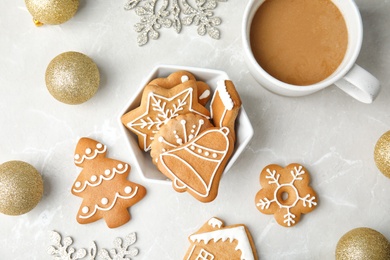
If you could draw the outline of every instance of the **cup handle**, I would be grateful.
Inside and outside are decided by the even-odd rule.
[[[380,90],[380,83],[378,79],[358,65],[356,63],[349,72],[342,78],[335,83],[336,86],[345,92],[359,101],[363,102],[368,104],[373,102],[377,96]]]

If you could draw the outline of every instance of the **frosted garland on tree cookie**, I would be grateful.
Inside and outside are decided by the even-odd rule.
[[[116,205],[118,198],[124,199],[126,200],[134,198],[137,194],[138,190],[137,186],[132,194],[132,189],[130,186],[126,186],[123,191],[127,194],[131,194],[127,196],[120,195],[118,191],[115,195],[112,203],[106,207],[99,206],[98,204],[94,205],[94,209],[91,213],[89,207],[86,206],[82,207],[81,212],[84,213],[79,215],[79,218],[86,219],[90,218],[94,215],[95,215],[98,210],[104,211],[108,211],[110,210]],[[101,204],[106,206],[109,202],[110,201],[106,198],[104,196],[101,200]],[[87,215],[85,214],[90,213]]]
[[[102,154],[106,152],[106,146],[100,143],[96,143],[96,148],[89,148],[89,147],[85,149],[84,154],[76,154],[74,155],[74,159],[76,164],[80,164],[84,162],[85,159],[89,160],[94,159],[96,158],[98,154]]]
[[[115,174],[122,174],[128,171],[129,169],[129,165],[125,163],[124,167],[123,164],[118,164],[118,166],[113,168],[111,169],[113,170],[108,169],[104,171],[104,175],[99,175],[99,177],[96,177],[96,175],[92,175],[91,178],[92,184],[90,181],[86,180],[82,186],[82,183],[78,181],[75,182],[74,186],[73,191],[77,193],[81,192],[85,190],[87,186],[95,187],[100,185],[103,181],[108,181],[112,180],[115,176]],[[99,181],[96,180],[100,179],[99,180]]]
[[[109,228],[114,228],[122,225],[131,219],[128,208],[142,199],[146,193],[146,189],[141,185],[128,181],[127,178],[130,172],[130,165],[123,162],[108,158],[106,158],[106,146],[90,138],[81,138],[77,144],[75,154],[79,155],[84,153],[93,155],[89,156],[75,156],[84,160],[75,160],[76,165],[83,168],[73,185],[71,190],[72,194],[84,198],[76,217],[77,221],[81,224],[87,224],[98,220],[104,218]],[[91,147],[97,147],[93,153]]]

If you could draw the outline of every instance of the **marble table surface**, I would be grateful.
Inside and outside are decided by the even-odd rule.
[[[0,258],[17,260],[34,259],[52,259],[45,250],[51,245],[50,234],[52,230],[73,238],[75,248],[88,248],[93,240],[101,248],[112,248],[114,239],[136,231],[139,255],[132,259],[171,260],[182,259],[189,246],[188,236],[196,231],[212,216],[220,217],[227,225],[243,223],[250,229],[260,259],[334,259],[336,243],[343,234],[356,227],[368,227],[378,230],[390,239],[390,180],[379,172],[373,159],[374,146],[379,137],[390,129],[390,15],[390,0],[356,0],[363,18],[364,34],[363,45],[357,63],[372,73],[381,81],[382,89],[377,99],[369,105],[358,102],[333,86],[309,96],[298,98],[283,97],[271,93],[260,86],[250,74],[244,61],[241,37],[241,21],[248,1],[235,1],[219,2],[214,15],[222,18],[220,41],[197,35],[196,26],[185,26],[179,35],[172,29],[162,28],[160,37],[139,48],[133,26],[140,20],[135,11],[124,11],[125,1],[80,0],[80,7],[75,17],[62,25],[35,27],[23,1],[0,1],[0,163],[12,160],[26,161],[38,169],[44,180],[44,196],[36,208],[23,216],[9,216],[0,214]],[[133,165],[136,159],[132,157],[118,122],[118,117],[145,77],[157,64],[165,64],[200,67],[225,71],[237,86],[247,113],[254,129],[254,136],[234,165],[222,178],[218,197],[212,203],[200,203],[187,194],[175,193],[170,185],[163,185],[144,181],[134,166],[129,179],[145,186],[148,192],[145,198],[130,209],[132,220],[119,228],[109,229],[103,220],[83,226],[75,221],[81,199],[70,194],[70,189],[80,170],[73,163],[73,153],[78,139],[85,136],[99,140],[109,146],[109,157],[128,162]],[[268,164],[275,163],[284,166],[294,162],[304,165],[311,172],[311,184],[319,196],[319,207],[311,213],[303,216],[299,224],[289,229],[278,225],[272,215],[263,215],[255,207],[254,196],[260,190],[259,173]],[[91,57],[98,65],[101,75],[100,89],[92,99],[80,105],[66,105],[55,100],[47,91],[44,76],[47,65],[56,55],[67,51],[79,51]]]

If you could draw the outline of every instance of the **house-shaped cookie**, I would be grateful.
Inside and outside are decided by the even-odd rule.
[[[258,259],[255,247],[251,236],[247,228],[243,224],[239,224],[225,227],[223,222],[220,219],[213,217],[199,229],[196,233],[192,234],[189,238],[191,245],[184,258],[186,260],[256,260]]]

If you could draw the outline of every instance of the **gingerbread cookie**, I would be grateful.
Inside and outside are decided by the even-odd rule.
[[[187,191],[195,198],[202,202],[210,202],[217,196],[220,179],[226,165],[233,151],[234,143],[229,134],[229,129],[226,127],[219,128],[213,127],[207,129],[191,140],[177,147],[162,153],[158,156],[157,166],[160,171],[172,181],[173,188],[179,192],[183,192]]]
[[[152,140],[153,141],[155,133],[171,119],[183,114],[190,113],[194,113],[202,116],[206,119],[209,119],[210,113],[204,106],[198,103],[198,96],[196,82],[191,80],[190,80],[169,89],[157,86],[149,85],[144,88],[140,106],[123,115],[121,119],[123,124],[131,131],[137,135],[140,148],[145,151],[149,151]]]
[[[78,143],[75,152],[74,161],[77,166],[83,168],[73,185],[71,189],[72,194],[84,198],[77,215],[77,221],[81,224],[87,224],[98,220],[104,218],[108,227],[113,228],[121,226],[131,219],[128,208],[142,199],[146,195],[146,190],[143,186],[127,180],[130,170],[130,165],[126,163],[106,157],[107,149],[105,145],[89,138],[81,138]]]
[[[152,85],[167,88],[171,88],[190,80],[196,81],[197,91],[198,95],[198,102],[203,105],[204,105],[204,107],[211,97],[211,93],[209,85],[202,81],[197,81],[196,80],[195,76],[191,73],[187,71],[182,70],[173,73],[168,76],[169,77],[163,78],[157,78],[148,83],[148,85]]]
[[[257,260],[258,258],[255,246],[249,230],[242,224],[228,226],[224,226],[224,224],[219,218],[211,218],[208,222],[203,225],[198,231],[190,236],[189,240],[191,244],[184,258],[186,260],[211,259],[216,259],[214,260],[222,259],[237,260],[241,259],[250,260]]]
[[[282,226],[289,227],[296,225],[300,219],[301,215],[308,213],[315,209],[317,205],[317,200],[315,191],[309,186],[310,179],[309,172],[301,165],[294,163],[284,168],[274,164],[266,166],[262,171],[260,175],[260,181],[262,188],[256,195],[255,201],[257,209],[264,214],[273,214],[277,222]]]
[[[181,115],[172,119],[165,125],[161,127],[159,131],[155,134],[154,139],[151,145],[151,155],[154,164],[156,164],[161,153],[166,152],[181,145],[190,141],[196,137],[205,130],[214,126],[212,124],[210,121],[199,115],[191,113],[187,113],[189,114]]]
[[[235,140],[235,134],[234,130],[236,117],[241,106],[241,100],[232,82],[227,80],[219,82],[217,90],[214,94],[212,104],[212,117],[217,127],[209,128],[202,132],[196,137],[181,145],[161,153],[155,161],[159,170],[171,180],[175,190],[179,192],[188,192],[197,199],[202,202],[210,202],[217,196],[220,179],[225,167],[233,152]]]
[[[212,99],[210,106],[211,111],[211,115],[213,122],[216,127],[229,127],[230,135],[235,139],[235,121],[237,117],[242,104],[240,97],[232,81],[228,80],[222,80],[217,82],[217,87]]]

